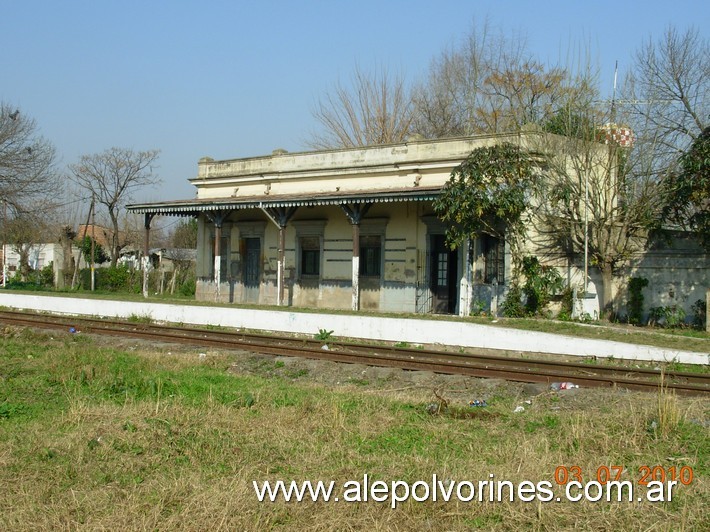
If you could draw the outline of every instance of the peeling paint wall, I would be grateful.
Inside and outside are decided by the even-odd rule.
[[[649,285],[641,291],[644,297],[644,316],[647,320],[649,311],[653,307],[664,307],[677,306],[685,312],[687,322],[692,322],[694,312],[693,307],[698,301],[705,301],[707,291],[710,287],[710,254],[704,252],[693,239],[681,235],[677,236],[656,249],[652,249],[641,255],[633,258],[630,265],[619,272],[614,281],[614,297],[621,312],[625,314],[628,297],[628,282],[631,277],[642,277],[648,279]]]
[[[352,275],[353,235],[352,226],[342,210],[334,205],[299,209],[286,229],[284,265],[285,295],[286,304],[308,308],[350,309],[352,300]],[[360,276],[360,309],[405,312],[416,312],[416,287],[423,254],[427,245],[427,227],[418,219],[423,207],[413,202],[374,204],[361,223],[361,237],[376,235],[381,242],[381,259],[380,276]],[[233,213],[223,225],[222,234],[229,237],[228,266],[227,275],[221,284],[218,299],[212,276],[213,251],[212,246],[214,231],[211,222],[201,217],[198,221],[198,278],[196,300],[236,303],[247,303],[242,275],[244,259],[240,251],[240,240],[246,236],[262,235],[261,279],[258,300],[251,303],[275,305],[277,301],[276,283],[278,252],[278,230],[274,224],[260,219],[264,213],[246,210]],[[320,274],[319,278],[308,278],[299,272],[299,239],[303,234],[314,235],[314,231],[321,238]],[[261,233],[255,232],[253,227],[260,221],[265,224]],[[322,224],[322,233],[310,226]],[[245,233],[244,226],[248,226],[251,232]],[[310,227],[303,233],[301,227]]]

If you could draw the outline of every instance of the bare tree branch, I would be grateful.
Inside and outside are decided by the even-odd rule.
[[[428,138],[464,135],[510,132],[530,123],[542,124],[561,107],[569,104],[571,100],[585,96],[582,89],[593,91],[593,87],[581,85],[575,77],[565,69],[544,66],[528,52],[525,37],[520,35],[508,36],[501,33],[494,34],[485,22],[481,27],[474,27],[468,39],[459,48],[447,50],[431,63],[428,79],[415,90],[415,130]]]
[[[155,164],[159,154],[159,150],[152,150],[135,152],[131,149],[113,147],[102,153],[82,156],[77,164],[70,165],[71,179],[93,196],[97,203],[104,206],[112,224],[113,233],[111,237],[112,244],[110,251],[112,267],[116,265],[121,248],[124,244],[120,241],[119,224],[119,217],[122,209],[131,199],[134,192],[139,189],[160,182],[154,174]]]
[[[314,149],[345,148],[403,142],[411,134],[412,116],[411,99],[404,78],[400,76],[392,76],[385,68],[374,74],[367,73],[356,67],[351,87],[346,87],[338,83],[334,89],[317,102],[312,114],[322,126],[322,132],[313,134],[309,144]]]
[[[653,171],[660,179],[674,168],[680,153],[684,152],[710,123],[710,41],[693,28],[681,33],[671,26],[658,41],[650,39],[637,50],[633,67],[625,83],[625,98],[628,103],[629,117],[636,133],[638,147],[654,158]]]
[[[0,201],[5,202],[13,215],[27,214],[45,212],[53,205],[61,189],[61,185],[55,164],[56,158],[54,146],[38,135],[36,121],[19,111],[1,102],[0,107]]]

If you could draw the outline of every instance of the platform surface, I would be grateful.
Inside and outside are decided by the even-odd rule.
[[[155,321],[196,325],[209,325],[289,333],[317,334],[321,329],[333,332],[333,337],[380,340],[413,344],[435,344],[578,356],[612,357],[619,359],[675,362],[693,364],[710,364],[710,353],[677,350],[605,340],[581,338],[542,332],[520,330],[455,320],[431,320],[425,319],[300,312],[285,309],[279,310],[150,302],[124,301],[0,292],[0,306],[64,314],[123,318],[136,317],[148,317]]]

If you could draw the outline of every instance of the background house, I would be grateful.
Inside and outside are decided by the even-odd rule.
[[[63,286],[65,258],[65,251],[63,246],[58,243],[43,243],[30,246],[28,259],[31,270],[41,270],[49,265],[53,265],[54,286]],[[20,255],[9,245],[5,246],[6,257],[4,262],[7,272],[8,280],[14,278],[18,273]],[[79,259],[80,251],[78,247],[71,245],[72,258],[68,258],[68,264],[72,264]]]

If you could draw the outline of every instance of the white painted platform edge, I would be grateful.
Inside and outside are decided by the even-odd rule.
[[[0,293],[0,305],[5,307],[77,315],[128,318],[132,316],[145,316],[157,321],[198,325],[212,325],[280,332],[315,334],[321,329],[332,330],[334,337],[346,337],[418,344],[436,344],[469,347],[475,347],[579,356],[613,357],[622,359],[675,362],[706,365],[710,363],[710,354],[676,350],[604,340],[587,339],[534,331],[528,331],[455,321],[345,315],[251,309],[167,304],[163,303],[119,301],[4,293]]]

